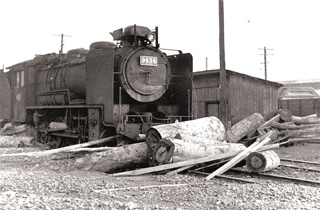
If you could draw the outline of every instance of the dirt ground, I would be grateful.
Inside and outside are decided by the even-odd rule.
[[[148,175],[129,177],[116,177],[111,174],[96,172],[78,171],[72,169],[72,160],[45,158],[15,157],[8,158],[0,157],[0,209],[320,209],[320,194],[319,185],[313,185],[301,184],[283,181],[254,178],[247,174],[241,177],[257,183],[247,183],[217,178],[210,181],[205,181],[203,176],[191,174],[169,176],[161,174]],[[1,148],[0,154],[32,151],[37,150],[36,148]]]

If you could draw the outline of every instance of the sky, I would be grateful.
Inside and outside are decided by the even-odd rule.
[[[62,33],[64,34],[64,53],[71,49],[82,48],[88,49],[91,43],[99,41],[113,41],[110,32],[120,28],[135,24],[153,29],[158,25],[160,48],[178,49],[193,55],[193,71],[200,71],[214,69],[219,69],[219,0],[162,0],[144,1],[122,0],[113,1],[101,0],[57,0],[53,1],[41,0],[8,0],[0,2],[0,32],[0,69],[33,58],[37,54],[44,54],[54,52],[59,53]],[[226,68],[233,71],[264,79],[265,78],[263,48],[267,48],[267,71],[267,79],[272,81],[305,80],[320,79],[320,32],[319,28],[320,16],[320,0],[224,0],[225,38],[225,50]]]

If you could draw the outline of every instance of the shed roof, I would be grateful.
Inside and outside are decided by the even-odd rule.
[[[233,74],[248,78],[264,83],[271,85],[275,85],[275,86],[279,87],[283,86],[283,84],[276,82],[271,81],[251,76],[237,72],[229,70],[226,70],[226,74],[230,74],[229,75]],[[219,76],[220,70],[221,69],[216,69],[212,70],[208,70],[204,71],[193,72],[193,76],[196,77],[201,76],[205,76],[218,74]]]
[[[279,99],[283,100],[292,99],[305,99],[320,98],[319,94],[316,92],[314,88],[310,87],[283,87],[279,89],[278,94]]]

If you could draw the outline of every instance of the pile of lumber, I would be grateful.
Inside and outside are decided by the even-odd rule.
[[[88,148],[94,145],[100,145],[106,142],[111,141],[121,136],[115,136],[86,143],[50,150],[32,153],[16,154],[11,154],[13,156],[21,155],[30,156],[45,156],[58,153],[75,153],[84,152],[84,155],[76,157],[75,164],[75,168],[82,170],[100,171],[104,172],[127,171],[114,174],[116,176],[133,175],[137,175],[156,172],[177,173],[182,171],[189,170],[200,173],[200,170],[207,169],[212,170],[207,174],[206,181],[218,176],[223,176],[223,173],[245,161],[248,170],[256,172],[262,172],[267,171],[279,166],[280,161],[278,155],[271,150],[280,147],[280,145],[303,140],[319,139],[320,127],[320,119],[317,115],[302,117],[292,116],[289,110],[280,110],[278,114],[266,122],[260,113],[254,113],[235,124],[227,131],[219,119],[215,117],[209,117],[183,122],[153,126],[147,132],[145,142],[130,144],[119,147],[102,147]],[[11,156],[8,153],[4,156]],[[136,167],[141,169],[134,170]]]
[[[320,143],[320,118],[317,114],[301,117],[292,115],[289,109],[283,109],[278,111],[278,114],[269,120],[261,124],[258,128],[253,130],[251,133],[247,133],[247,135],[239,141],[247,145],[252,143],[258,137],[263,135],[267,132],[271,130],[275,132],[273,137],[271,143],[283,145],[290,145],[297,142],[316,142]]]

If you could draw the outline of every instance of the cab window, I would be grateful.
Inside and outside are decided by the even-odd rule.
[[[24,87],[24,71],[15,71],[14,74],[14,88],[19,88]]]

